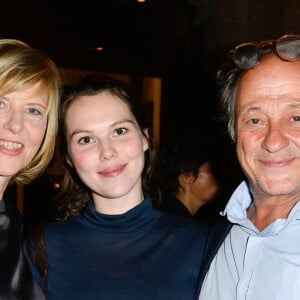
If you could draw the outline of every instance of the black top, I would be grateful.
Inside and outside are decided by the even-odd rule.
[[[22,244],[22,227],[21,218],[16,207],[8,201],[0,200],[0,269],[1,267],[0,276],[0,299],[9,300],[43,300],[45,297],[38,285],[34,282],[29,269],[23,255]]]
[[[175,197],[171,198],[167,198],[163,199],[161,207],[161,210],[168,213],[173,215],[196,220],[211,226],[215,225],[216,221],[217,220],[219,216],[219,212],[221,211],[218,201],[212,201],[209,203],[200,207],[194,216],[190,213],[186,206],[178,199]]]

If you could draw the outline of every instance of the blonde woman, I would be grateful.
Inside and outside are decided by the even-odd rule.
[[[0,299],[36,299],[40,300],[44,299],[44,295],[34,281],[23,257],[22,244],[22,228],[21,219],[13,201],[3,198],[7,186],[14,183],[26,184],[38,176],[46,167],[52,157],[53,153],[57,129],[57,113],[60,95],[60,79],[58,70],[54,63],[39,51],[21,41],[12,39],[1,39],[0,44],[0,264],[1,268],[0,277]]]

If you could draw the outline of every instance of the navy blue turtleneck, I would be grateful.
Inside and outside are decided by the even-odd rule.
[[[97,300],[119,299],[130,300],[187,300],[196,298],[197,280],[202,263],[203,253],[207,235],[207,227],[197,222],[169,215],[152,209],[151,197],[147,197],[142,203],[126,213],[121,215],[106,215],[96,212],[92,201],[90,201],[88,208],[82,215],[69,220],[50,224],[45,233],[45,243],[48,254],[49,266],[48,299],[53,300]],[[33,269],[35,279],[42,284],[37,272]]]

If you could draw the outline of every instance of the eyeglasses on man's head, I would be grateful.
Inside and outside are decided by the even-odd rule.
[[[230,56],[233,63],[240,69],[245,70],[257,67],[261,61],[264,54],[268,51],[272,51],[281,59],[285,61],[297,61],[300,57],[300,35],[291,34],[289,35],[285,35],[277,39],[271,40],[266,40],[259,42],[249,42],[240,44],[230,51]]]

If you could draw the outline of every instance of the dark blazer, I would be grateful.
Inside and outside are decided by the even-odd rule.
[[[204,261],[200,274],[198,282],[198,286],[197,299],[198,299],[200,292],[200,290],[207,272],[208,272],[210,265],[218,250],[228,234],[234,224],[230,223],[226,217],[221,217],[220,215],[220,217],[216,223],[210,230],[209,236],[207,242],[205,251],[204,256]]]
[[[46,299],[43,293],[36,283],[33,280],[31,273],[23,255],[22,226],[21,218],[15,206],[8,201],[1,200],[0,203],[0,279],[0,300],[42,300]]]

